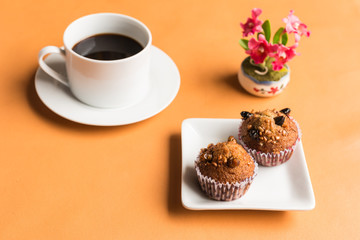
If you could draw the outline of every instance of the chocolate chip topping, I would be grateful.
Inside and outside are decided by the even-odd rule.
[[[229,158],[227,162],[227,165],[231,168],[233,168],[240,165],[240,160],[238,159],[233,158]]]
[[[249,112],[245,111],[242,111],[241,114],[242,118],[245,120],[252,116],[253,114]]]
[[[275,117],[274,120],[276,125],[281,126],[284,124],[285,118],[284,116],[277,116],[279,117]]]
[[[259,130],[257,129],[250,129],[249,132],[249,136],[252,138],[257,140],[259,137]]]
[[[285,108],[279,111],[285,114],[285,115],[289,116],[289,115],[291,111],[291,109],[289,108]]]

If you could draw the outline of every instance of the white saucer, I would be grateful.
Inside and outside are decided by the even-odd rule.
[[[176,65],[169,56],[157,47],[152,46],[152,51],[150,71],[151,88],[148,94],[143,100],[136,104],[128,107],[116,109],[104,109],[92,107],[81,102],[73,96],[69,89],[60,84],[55,80],[44,72],[41,68],[38,68],[35,77],[35,88],[38,95],[44,104],[55,113],[69,120],[83,124],[101,126],[110,126],[123,125],[138,122],[154,116],[166,108],[174,99],[178,92],[180,85],[180,75]],[[65,63],[63,58],[55,53],[46,58],[46,62],[55,69],[65,75]]]
[[[291,158],[285,163],[279,166],[273,167],[267,167],[259,166],[258,174],[255,178],[249,189],[244,196],[237,200],[226,202],[213,200],[207,197],[201,189],[197,179],[194,164],[201,148],[206,148],[208,144],[226,141],[228,137],[232,135],[236,138],[238,134],[238,128],[242,120],[240,119],[217,119],[194,118],[184,120],[182,124],[181,136],[182,142],[182,173],[181,196],[183,206],[188,209],[193,210],[242,210],[246,209],[259,210],[274,210],[278,211],[299,210],[312,210],[315,206],[315,199],[303,149],[301,141],[298,144]]]

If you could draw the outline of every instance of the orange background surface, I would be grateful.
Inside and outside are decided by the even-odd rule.
[[[360,239],[360,161],[360,96],[360,0],[299,1],[189,0],[102,0],[24,1],[2,0],[0,4],[0,77],[1,140],[0,144],[0,239],[235,239]],[[38,67],[37,54],[46,45],[62,46],[62,35],[67,25],[81,16],[99,12],[115,12],[132,16],[144,22],[153,33],[153,44],[168,54],[178,66],[181,76],[181,85],[178,95],[168,108],[150,119],[134,124],[115,127],[99,127],[82,125],[66,120],[49,110],[39,99],[34,88],[34,75]],[[316,208],[310,211],[194,211],[186,210],[181,204],[181,122],[187,118],[239,118],[242,110],[277,108],[290,107],[303,132],[302,140],[316,200]],[[274,29],[283,25],[281,19],[287,16],[290,9],[308,26],[312,33],[310,38],[302,39],[298,50],[301,54],[290,62],[292,72],[290,84],[280,96],[266,99],[250,96],[239,85],[235,77],[245,53],[238,44],[241,34],[239,23],[245,21],[253,7],[263,8],[262,19],[269,18]]]

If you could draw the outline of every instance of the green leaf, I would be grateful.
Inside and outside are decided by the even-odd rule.
[[[286,45],[288,41],[288,37],[287,33],[284,33],[281,38],[281,41],[284,46]]]
[[[266,20],[262,25],[263,30],[264,32],[265,38],[268,42],[270,41],[271,33],[270,23],[269,20]]]
[[[250,49],[248,47],[248,40],[244,39],[240,39],[239,42],[240,46],[244,48],[246,50]]]
[[[278,29],[273,38],[273,44],[275,44],[279,43],[280,37],[282,33],[283,35],[284,29],[283,27],[282,27]]]

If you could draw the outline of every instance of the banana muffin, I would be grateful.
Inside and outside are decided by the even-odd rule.
[[[242,120],[239,129],[239,139],[240,143],[259,164],[265,166],[277,166],[289,160],[296,146],[300,139],[300,130],[298,124],[290,115],[291,110],[288,107],[279,111],[275,110],[253,111],[249,112],[245,111],[241,112]]]
[[[241,145],[239,145],[234,137],[230,136],[226,142],[222,142],[215,144],[209,144],[207,148],[201,149],[200,153],[195,163],[195,167],[198,179],[202,189],[210,198],[217,200],[229,201],[237,199],[241,197],[246,193],[257,173],[257,164]]]

